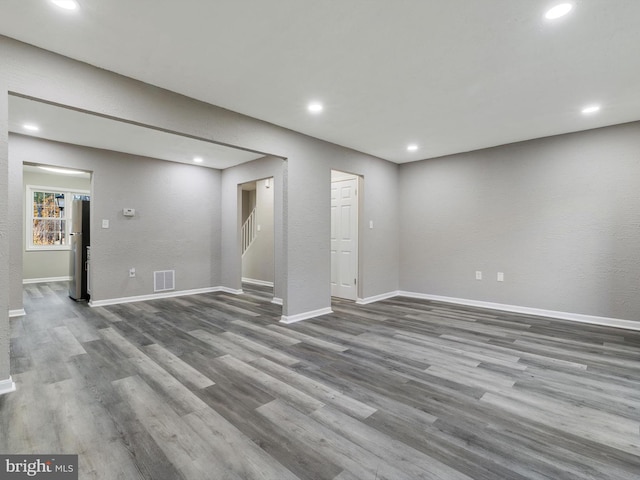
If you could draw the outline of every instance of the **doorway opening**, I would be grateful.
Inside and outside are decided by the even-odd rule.
[[[24,163],[22,175],[25,206],[23,221],[25,244],[22,260],[23,284],[51,282],[69,282],[69,296],[76,300],[88,300],[91,292],[90,255],[90,239],[89,232],[90,220],[89,203],[92,181],[90,172],[38,164],[30,164]]]
[[[240,236],[241,240],[242,276],[243,290],[245,285],[255,293],[270,298],[274,298],[275,260],[274,195],[274,181],[273,177],[263,179],[249,182],[240,185],[241,193],[241,203],[240,207],[241,217],[241,229]]]
[[[341,171],[331,170],[331,177],[331,296],[355,301],[358,297],[359,273],[359,192],[362,182],[362,177]]]

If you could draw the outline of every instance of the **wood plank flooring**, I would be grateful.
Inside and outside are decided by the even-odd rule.
[[[404,298],[397,298],[365,306],[335,300],[334,314],[288,326],[277,324],[281,307],[271,304],[268,289],[246,285],[244,295],[209,294],[95,308],[68,300],[64,282],[24,286],[26,316],[11,320],[11,363],[18,391],[0,398],[0,453],[79,453],[80,479],[180,479],[369,480],[434,479],[517,480],[640,479],[640,332],[636,332]]]

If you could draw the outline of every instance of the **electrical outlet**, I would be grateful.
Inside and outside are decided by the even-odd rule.
[[[132,278],[136,276],[136,272],[135,268],[130,268],[129,271],[129,277]]]
[[[498,272],[497,275],[497,281],[500,282],[504,282],[504,273],[502,272]]]
[[[476,280],[482,280],[482,273],[481,271],[477,271],[476,270],[475,275]]]

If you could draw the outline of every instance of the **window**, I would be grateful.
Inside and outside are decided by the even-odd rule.
[[[61,250],[70,248],[71,218],[72,213],[71,204],[73,199],[89,199],[88,192],[72,192],[68,190],[51,187],[43,187],[27,185],[26,246],[27,250]]]

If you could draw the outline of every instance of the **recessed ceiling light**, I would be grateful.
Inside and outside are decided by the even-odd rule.
[[[57,6],[64,9],[69,10],[76,10],[78,7],[78,3],[74,0],[51,0],[52,3]]]
[[[23,124],[23,129],[30,131],[38,131],[40,130],[39,126],[38,126],[34,124]]]
[[[323,111],[323,106],[321,103],[317,102],[313,102],[309,103],[307,108],[309,112],[314,113],[319,113]]]
[[[590,114],[598,112],[600,109],[601,108],[600,105],[591,105],[582,109],[582,113],[585,114]]]
[[[80,174],[84,174],[86,172],[76,170],[72,170],[68,169],[52,167],[40,166],[38,168],[48,171],[61,174],[76,175]]]
[[[203,161],[204,160],[200,157],[196,157],[192,160],[196,163],[202,163]]]
[[[548,10],[545,14],[545,18],[552,20],[562,17],[569,13],[572,10],[573,6],[571,3],[562,3],[555,6]]]
[[[418,145],[414,144],[411,144],[407,146],[407,150],[411,152],[413,152],[418,150]]]

